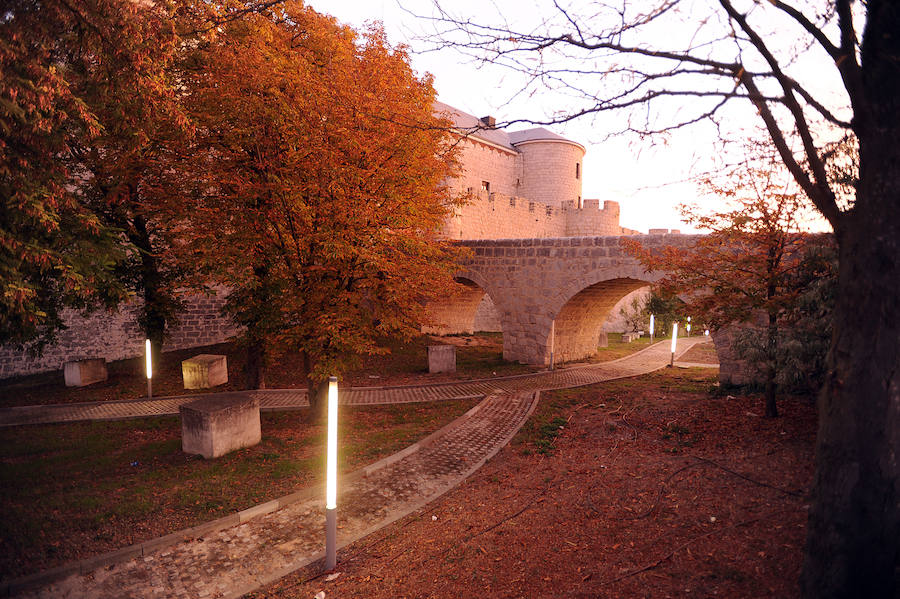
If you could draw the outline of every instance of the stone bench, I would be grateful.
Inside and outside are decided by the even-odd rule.
[[[622,342],[630,343],[638,339],[641,336],[637,333],[623,333],[621,337]]]
[[[105,359],[101,358],[94,358],[66,362],[64,365],[64,379],[66,387],[77,386],[75,387],[85,386],[97,382],[108,380],[108,373]]]
[[[261,439],[259,400],[239,393],[222,394],[197,400],[180,406],[180,414],[182,425],[182,448],[185,453],[201,455],[208,459],[219,457],[231,451],[258,444]]]
[[[227,360],[225,355],[200,354],[182,362],[183,385],[185,389],[197,389],[214,387],[228,382]]]
[[[427,346],[428,366],[429,373],[456,372],[456,346],[452,345],[434,345]]]

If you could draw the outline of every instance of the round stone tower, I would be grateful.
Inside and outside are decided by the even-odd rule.
[[[558,208],[569,201],[576,207],[582,206],[582,195],[583,159],[586,149],[581,145],[543,128],[535,128],[509,133],[511,144],[520,152],[522,163],[517,195],[521,197]]]

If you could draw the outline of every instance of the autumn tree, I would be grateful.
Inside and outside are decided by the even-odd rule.
[[[658,254],[643,248],[639,241],[627,240],[628,248],[648,269],[666,273],[657,284],[664,296],[679,296],[687,302],[685,309],[699,321],[715,329],[747,323],[754,327],[759,316],[763,317],[762,332],[750,331],[751,335],[760,335],[765,340],[759,346],[758,362],[762,369],[765,387],[765,414],[769,417],[777,417],[776,383],[779,372],[780,338],[804,291],[799,274],[808,263],[802,259],[807,246],[816,239],[802,233],[799,224],[802,198],[797,193],[784,193],[784,182],[774,179],[772,169],[749,166],[726,178],[724,187],[715,180],[709,180],[706,186],[710,194],[729,200],[729,210],[702,214],[696,206],[682,206],[684,220],[707,234],[699,237],[690,248],[667,246]],[[811,281],[824,273],[816,273],[806,280]]]
[[[900,442],[900,360],[900,243],[900,123],[900,5],[890,0],[822,0],[815,2],[724,0],[697,3],[675,0],[624,2],[607,3],[554,2],[536,23],[514,28],[502,17],[458,18],[439,5],[435,20],[438,38],[479,57],[521,71],[528,79],[528,92],[548,85],[581,105],[543,122],[554,122],[607,111],[618,111],[622,129],[650,139],[705,122],[724,135],[742,136],[738,123],[756,122],[765,128],[782,162],[799,187],[834,229],[840,259],[830,369],[820,400],[815,477],[802,576],[803,596],[818,599],[855,596],[894,597],[900,583],[900,462],[894,457]],[[855,140],[860,174],[852,202],[842,202],[826,166],[831,144],[847,137]]]
[[[43,334],[48,338],[63,325],[58,308],[68,304],[87,307],[98,303],[97,292],[109,307],[119,304],[128,294],[141,296],[138,321],[159,352],[166,327],[174,320],[180,304],[176,289],[184,283],[175,250],[174,228],[162,215],[178,213],[163,206],[177,207],[177,194],[159,178],[171,170],[167,156],[190,128],[177,103],[172,66],[180,42],[174,28],[174,4],[43,0],[13,4],[3,10],[4,92],[10,101],[4,105],[7,137],[4,148],[18,158],[4,171],[9,180],[3,203],[19,243],[3,244],[9,253],[2,262],[11,270],[4,283],[18,286],[23,293],[6,293],[5,297],[33,298],[33,304],[22,304],[18,312],[34,323],[30,330],[9,331],[10,339],[21,341]],[[29,264],[41,264],[38,272],[21,278],[15,271]],[[28,220],[42,220],[37,227]]]
[[[404,50],[390,48],[380,30],[374,28],[362,36],[298,3],[288,2],[228,23],[195,49],[186,102],[198,123],[197,150],[192,159],[197,183],[194,194],[196,247],[214,278],[232,289],[226,308],[246,329],[250,386],[264,386],[265,363],[280,352],[294,349],[303,355],[315,414],[318,387],[330,374],[341,374],[356,355],[383,352],[378,340],[388,335],[408,337],[417,333],[425,302],[451,286],[457,251],[437,237],[450,201],[444,182],[455,164],[447,142],[448,124],[432,114],[434,95],[430,80],[414,76]]]

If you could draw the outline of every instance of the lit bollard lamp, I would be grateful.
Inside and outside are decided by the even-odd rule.
[[[670,367],[674,365],[674,359],[676,350],[677,342],[677,336],[678,326],[677,322],[673,324],[672,338],[671,345],[671,354]]]
[[[147,395],[148,399],[152,399],[152,367],[151,344],[150,339],[145,339],[145,363],[146,367],[147,389]]]
[[[329,380],[327,403],[327,441],[326,464],[326,560],[325,571],[333,570],[336,565],[336,507],[337,485],[336,479],[337,473],[337,429],[338,405],[337,378],[332,375]]]
[[[655,319],[653,314],[651,314],[650,319],[649,329],[650,339],[650,344],[652,345],[654,341],[654,335]]]

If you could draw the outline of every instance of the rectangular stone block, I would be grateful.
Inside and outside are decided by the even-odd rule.
[[[105,358],[95,358],[66,362],[64,365],[64,377],[66,386],[85,386],[93,383],[107,380],[108,374]]]
[[[429,373],[456,372],[456,346],[450,345],[433,345],[427,347],[428,363]]]
[[[208,459],[219,457],[231,451],[259,443],[261,439],[259,400],[242,394],[223,394],[194,401],[180,406],[180,413],[182,424],[182,448],[185,453],[198,454]]]
[[[227,361],[224,355],[201,354],[182,362],[183,383],[185,389],[197,389],[214,387],[228,382]]]

